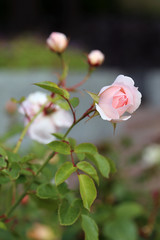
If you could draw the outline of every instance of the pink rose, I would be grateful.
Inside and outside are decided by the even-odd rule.
[[[55,51],[53,52],[61,53],[65,50],[68,44],[68,40],[66,36],[62,33],[57,32],[53,32],[53,34],[52,32],[47,40],[47,44],[51,50]]]
[[[104,54],[100,51],[98,50],[95,50],[91,51],[88,55],[88,62],[91,66],[96,67],[102,64],[105,58]]]
[[[112,85],[103,87],[99,93],[99,101],[97,105],[96,103],[96,108],[100,115],[103,120],[107,120],[112,122],[114,123],[122,121],[127,120],[132,116],[130,115],[124,115],[125,112],[131,114],[140,106],[141,102],[141,98],[142,96],[137,87],[134,86],[134,81],[129,77],[123,75],[119,75],[116,79]]]

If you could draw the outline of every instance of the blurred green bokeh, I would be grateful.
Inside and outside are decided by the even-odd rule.
[[[21,69],[50,68],[54,67],[55,68],[60,68],[60,62],[57,56],[54,52],[52,52],[47,48],[45,40],[41,39],[37,37],[27,36],[28,37],[22,36],[24,37],[19,37],[10,41],[4,41],[0,40],[0,68]],[[82,70],[86,68],[86,57],[84,53],[78,49],[68,48],[64,54],[64,57],[69,65],[70,69],[75,70]]]

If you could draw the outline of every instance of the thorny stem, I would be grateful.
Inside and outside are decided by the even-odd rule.
[[[30,121],[25,127],[21,134],[21,135],[13,151],[15,153],[17,153],[25,136],[28,130],[28,129],[33,122],[37,117],[44,109],[47,103],[48,102],[46,102],[34,116]]]
[[[88,72],[82,81],[68,88],[66,88],[66,90],[71,91],[73,91],[77,88],[84,84],[88,79],[90,77],[93,70],[93,69],[90,65],[88,71]]]
[[[41,166],[35,175],[36,176],[33,176],[32,180],[26,187],[26,188],[22,194],[17,200],[14,205],[11,206],[11,207],[4,216],[5,216],[5,218],[9,217],[17,207],[20,203],[27,193],[30,187],[34,181],[35,179],[48,163],[52,157],[53,158],[57,153],[58,152],[52,152],[49,156]],[[76,125],[87,116],[92,112],[96,110],[95,109],[91,109],[91,110],[88,111],[88,109],[75,123],[74,122],[64,135],[62,140],[64,140],[69,133],[75,125]],[[79,174],[78,172],[77,174]]]

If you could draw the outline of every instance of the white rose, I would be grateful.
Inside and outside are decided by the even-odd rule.
[[[37,117],[30,126],[28,130],[28,135],[29,133],[30,138],[44,144],[48,144],[50,142],[55,140],[56,138],[51,134],[57,132],[63,127],[69,127],[73,124],[73,119],[71,115],[66,111],[60,108],[59,106],[55,105],[50,106],[49,112],[45,111],[49,106],[49,104],[48,103],[45,110],[37,116]],[[47,102],[47,96],[45,93],[41,92],[37,92],[30,94],[27,98],[21,105],[19,108],[19,112],[25,115],[25,125],[33,118],[36,113],[40,110],[41,106]]]

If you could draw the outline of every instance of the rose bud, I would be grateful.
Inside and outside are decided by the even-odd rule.
[[[88,55],[88,64],[89,62],[90,66],[95,67],[100,66],[104,61],[105,57],[103,53],[101,51],[97,50],[95,50],[91,51]]]
[[[99,100],[97,105],[96,103],[96,108],[100,115],[103,120],[107,120],[113,122],[111,123],[116,123],[122,121],[128,120],[131,116],[132,115],[124,115],[126,112],[130,114],[131,114],[140,106],[141,102],[141,98],[142,96],[137,87],[134,86],[134,81],[129,77],[123,75],[119,75],[116,79],[112,85],[106,86],[101,89],[99,93]]]
[[[47,144],[52,141],[56,140],[56,139],[52,134],[57,132],[63,127],[69,127],[73,124],[73,120],[72,116],[68,112],[61,108],[57,105],[49,103],[46,107],[43,112],[39,114],[30,126],[28,130],[28,134],[30,138],[44,144]],[[19,112],[23,114],[25,117],[24,121],[26,126],[29,122],[35,115],[40,109],[42,105],[43,105],[48,101],[47,94],[46,94],[42,92],[36,92],[31,94],[30,94],[26,100],[22,102],[22,103],[19,108]]]
[[[6,112],[9,114],[14,114],[16,112],[17,108],[16,103],[14,103],[14,102],[9,100],[6,104],[5,107]]]
[[[66,36],[67,35],[65,35],[62,33],[57,32],[53,32],[53,34],[52,32],[47,40],[47,44],[51,50],[57,53],[61,53],[65,50],[68,45],[68,41],[69,42]]]

